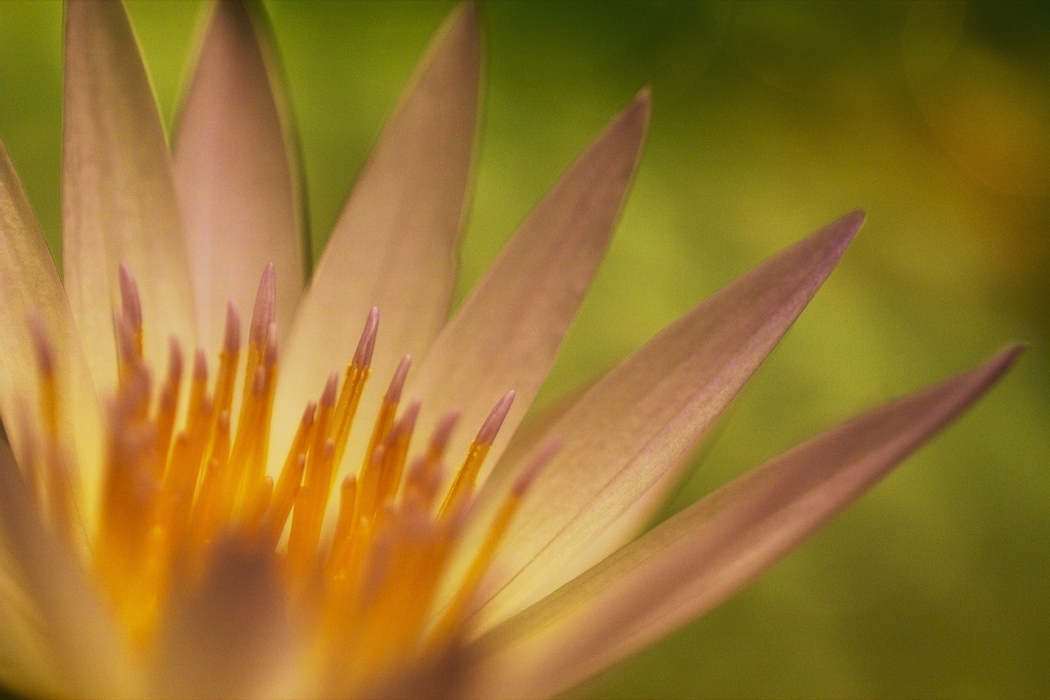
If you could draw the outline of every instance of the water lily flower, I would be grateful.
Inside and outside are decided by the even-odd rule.
[[[307,275],[294,164],[271,71],[272,53],[252,14],[237,1],[215,4],[170,151],[127,16],[119,2],[70,2],[66,13],[63,160],[63,276],[51,258],[6,151],[0,151],[0,408],[7,440],[0,444],[0,684],[33,696],[552,696],[580,682],[715,606],[764,571],[978,399],[1008,369],[1020,350],[1011,347],[975,369],[860,416],[760,466],[639,537],[640,531],[684,468],[691,451],[827,278],[863,222],[863,214],[849,213],[743,275],[670,326],[614,370],[555,409],[524,419],[599,264],[636,168],[650,111],[644,90],[613,120],[542,199],[465,302],[448,318],[475,143],[480,81],[480,31],[476,7],[462,4],[447,20],[382,132],[316,267]]]

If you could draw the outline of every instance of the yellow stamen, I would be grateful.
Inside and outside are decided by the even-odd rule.
[[[422,405],[416,398],[399,411],[411,360],[402,358],[379,405],[359,473],[342,478],[338,514],[328,541],[324,531],[328,504],[369,374],[380,319],[376,308],[370,312],[356,350],[343,375],[331,374],[318,401],[306,406],[276,482],[265,474],[278,367],[275,275],[271,264],[262,273],[247,339],[243,380],[238,379],[241,350],[240,319],[233,305],[228,306],[224,339],[211,386],[205,352],[196,350],[188,390],[183,391],[183,352],[172,339],[165,373],[155,393],[143,353],[143,312],[134,278],[126,265],[120,268],[120,310],[114,314],[119,381],[110,408],[101,508],[93,555],[95,570],[134,647],[147,654],[173,592],[192,593],[222,541],[235,537],[283,570],[290,609],[301,616],[302,628],[313,635],[312,660],[347,689],[365,689],[397,664],[422,658],[461,637],[471,604],[528,484],[543,464],[533,465],[508,496],[455,595],[435,622],[435,596],[460,533],[470,517],[479,475],[515,396],[511,391],[499,401],[481,427],[444,494],[445,454],[459,414],[450,412],[438,424],[424,450],[412,455],[412,438]],[[38,347],[40,434],[24,460],[28,482],[41,492],[51,521],[72,542],[74,515],[54,350],[39,324],[31,324]],[[184,422],[178,425],[180,394],[187,395]]]
[[[558,444],[549,444],[544,446],[514,484],[497,513],[484,540],[454,596],[430,636],[431,645],[447,638],[464,615],[498,550],[500,543],[516,513],[526,492],[559,448]]]
[[[440,510],[442,515],[450,512],[460,503],[470,498],[482,465],[514,400],[515,392],[510,390],[495,406],[469,447],[467,457],[458,471]]]
[[[154,468],[154,476],[158,479],[163,479],[168,462],[169,450],[175,425],[178,399],[181,384],[182,372],[182,356],[181,349],[177,341],[172,337],[169,346],[169,362],[167,376],[158,398],[158,404],[155,421],[157,428],[157,450]]]
[[[312,436],[316,413],[316,403],[310,402],[305,410],[274,491],[265,519],[264,527],[268,529],[263,535],[264,540],[271,546],[276,546],[290,514],[301,484],[306,464],[308,446]]]
[[[406,354],[401,360],[392,379],[389,387],[384,395],[365,455],[359,482],[356,511],[360,517],[372,520],[381,504],[379,497],[381,487],[383,459],[376,459],[376,453],[384,444],[393,425],[401,394],[412,358]]]

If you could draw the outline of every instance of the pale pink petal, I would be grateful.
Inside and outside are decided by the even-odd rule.
[[[485,626],[525,607],[584,570],[605,554],[587,546],[665,478],[694,446],[803,309],[840,258],[864,219],[857,211],[834,222],[739,278],[655,337],[651,342],[600,381],[551,428],[548,435],[564,440],[564,446],[537,481],[507,535],[488,585],[496,594],[482,612]],[[493,479],[490,496],[507,487],[505,479]],[[592,559],[582,558],[586,548]]]
[[[572,165],[534,210],[433,344],[406,393],[421,398],[427,410],[421,418],[420,433],[426,436],[449,409],[462,408],[461,430],[455,434],[448,450],[455,460],[466,454],[470,438],[502,395],[512,389],[517,393],[513,405],[489,454],[481,481],[498,459],[542,384],[603,256],[637,164],[648,121],[649,93],[643,90]]]
[[[59,398],[59,423],[62,433],[72,441],[66,447],[75,453],[82,487],[78,500],[83,527],[90,529],[93,523],[101,476],[102,438],[102,418],[98,400],[80,345],[80,341],[57,270],[5,148],[0,143],[0,307],[5,310],[6,320],[0,328],[0,413],[12,445],[20,459],[28,459],[30,436],[24,433],[28,422],[40,424],[41,397],[40,370],[30,324],[37,323],[52,345]]]
[[[146,321],[146,355],[151,364],[163,366],[171,334],[177,336],[185,347],[194,347],[194,306],[187,256],[174,188],[170,157],[157,108],[128,19],[120,2],[69,2],[66,12],[62,195],[65,287],[96,385],[103,394],[116,386],[116,359],[112,312],[118,298],[118,266],[125,262],[137,279]]]
[[[0,557],[4,570],[1,574],[23,594],[24,614],[31,615],[37,627],[33,640],[37,645],[36,652],[45,654],[50,666],[49,686],[70,697],[128,697],[136,694],[136,682],[110,618],[68,549],[59,544],[43,526],[7,444],[0,439]]]
[[[290,694],[296,648],[288,615],[286,596],[272,554],[250,549],[238,541],[227,541],[219,544],[204,579],[190,592],[175,596],[171,611],[162,623],[156,660],[157,692],[161,697],[286,697]]]
[[[928,439],[949,424],[982,395],[1005,373],[1022,349],[1015,347],[1005,350],[983,366],[875,410],[812,439],[724,486],[622,549],[537,604],[492,630],[474,645],[479,658],[473,693],[482,696],[549,697],[583,680],[645,646],[720,603],[772,565],[878,481]]]
[[[421,358],[446,319],[455,277],[456,247],[465,205],[477,125],[480,66],[480,29],[475,4],[465,2],[448,19],[417,70],[417,76],[390,117],[338,221],[303,299],[290,337],[277,397],[276,416],[298,416],[308,400],[317,396],[330,372],[345,366],[354,353],[361,329],[372,306],[379,307],[381,318],[372,366],[374,378],[361,401],[360,414],[371,417],[384,387],[400,358],[406,353]],[[295,420],[276,420],[271,465],[280,465],[281,448],[290,443]],[[371,428],[358,424],[353,441]]]
[[[206,348],[217,350],[222,342],[227,303],[231,299],[244,315],[252,308],[258,281],[267,262],[275,263],[277,294],[276,320],[280,334],[289,331],[303,286],[303,243],[299,199],[280,109],[272,89],[266,63],[272,52],[265,52],[248,11],[241,2],[226,0],[215,5],[192,81],[181,110],[174,153],[175,180],[189,253],[197,308],[198,340]]]

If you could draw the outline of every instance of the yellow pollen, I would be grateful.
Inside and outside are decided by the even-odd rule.
[[[366,688],[402,664],[419,663],[462,637],[476,594],[529,484],[551,455],[544,451],[508,493],[451,601],[438,610],[435,598],[453,550],[472,513],[478,475],[515,397],[512,390],[499,400],[471,443],[444,494],[446,450],[460,414],[452,412],[439,421],[425,448],[412,459],[412,438],[422,405],[414,398],[401,410],[401,399],[411,363],[408,355],[400,362],[381,401],[358,474],[341,477],[334,529],[326,533],[325,517],[370,369],[380,317],[374,308],[368,316],[358,347],[342,374],[331,374],[317,402],[307,404],[276,481],[265,473],[278,372],[275,278],[272,264],[262,275],[249,329],[242,376],[240,318],[232,303],[228,306],[225,334],[212,384],[204,351],[195,351],[187,388],[183,389],[184,354],[177,340],[171,339],[166,372],[155,390],[143,353],[143,311],[133,274],[123,264],[119,271],[120,308],[114,315],[119,386],[108,408],[106,452],[98,525],[91,548],[92,568],[135,649],[148,653],[174,593],[191,593],[208,574],[218,541],[232,536],[270,559],[285,581],[289,609],[313,636],[304,662],[344,689]],[[40,323],[30,319],[39,364],[39,427],[29,465],[23,465],[28,485],[56,532],[73,547],[76,542],[72,460],[66,446],[68,428],[59,423],[61,396],[53,348]],[[185,412],[179,425],[179,395],[185,395]]]

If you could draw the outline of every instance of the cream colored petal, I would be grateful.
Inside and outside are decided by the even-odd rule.
[[[65,287],[94,379],[102,396],[116,386],[116,358],[112,320],[115,300],[119,299],[118,266],[125,262],[137,278],[146,324],[146,359],[159,367],[166,361],[169,336],[176,335],[186,347],[194,347],[194,306],[187,257],[173,181],[171,161],[153,94],[125,11],[119,2],[70,1],[66,11],[62,195]]]
[[[595,563],[582,557],[588,545],[661,481],[692,448],[790,326],[836,264],[864,220],[857,211],[839,219],[736,280],[655,337],[647,345],[600,381],[551,428],[550,436],[564,441],[561,451],[538,478],[507,535],[488,583],[495,595],[481,613],[483,627],[517,612]],[[495,503],[506,482],[494,480],[488,497]],[[592,558],[601,554],[590,548]]]
[[[132,697],[141,693],[109,617],[79,567],[66,548],[60,545],[43,527],[7,444],[0,440],[0,557],[5,569],[3,575],[20,588],[25,613],[38,625],[34,639],[38,646],[23,652],[43,654],[50,663],[51,676],[46,680],[64,695],[72,697]]]
[[[529,216],[466,301],[436,339],[406,391],[407,395],[420,397],[427,410],[421,417],[418,434],[429,435],[436,423],[452,408],[462,409],[461,429],[453,436],[448,453],[456,459],[465,454],[471,439],[497,401],[509,390],[516,390],[515,401],[488,456],[482,481],[503,450],[543,382],[603,256],[637,165],[649,117],[649,93],[643,90],[572,165]]]
[[[297,650],[293,641],[285,593],[272,555],[246,549],[242,543],[228,541],[220,544],[208,571],[198,588],[182,599],[176,599],[160,633],[155,669],[157,696],[183,698],[290,697],[294,669],[292,663]]]
[[[0,637],[0,688],[18,693],[25,697],[56,697],[64,690],[54,677],[52,660],[35,615],[22,590],[22,585],[7,575],[8,566],[0,560],[0,629],[4,632]]]
[[[317,396],[331,371],[342,368],[351,359],[370,308],[379,306],[381,318],[373,362],[373,379],[362,398],[360,413],[371,421],[380,395],[403,353],[421,357],[446,320],[455,276],[457,239],[460,231],[473,156],[478,108],[481,42],[476,5],[465,2],[446,21],[417,70],[416,77],[385,126],[338,221],[302,301],[289,342],[275,410],[277,416],[298,416],[308,400]],[[295,419],[276,422],[271,467],[279,466],[281,449],[290,443]],[[350,455],[361,454],[355,447],[371,428],[359,421],[351,439]]]
[[[246,316],[252,308],[259,279],[266,264],[273,261],[277,272],[277,321],[280,334],[289,332],[303,285],[304,260],[299,199],[281,113],[270,82],[266,59],[272,56],[260,43],[253,21],[243,3],[226,0],[215,5],[190,87],[182,106],[174,151],[175,182],[188,246],[197,310],[198,341],[212,353],[221,346],[228,299]]]
[[[473,693],[481,696],[548,697],[578,683],[714,607],[766,570],[889,472],[917,448],[959,416],[1003,375],[1021,351],[1015,347],[1005,350],[983,366],[875,410],[816,437],[740,477],[685,510],[474,643],[479,660]]]
[[[102,445],[102,417],[97,397],[80,345],[80,341],[53,258],[47,247],[6,150],[0,142],[0,306],[6,314],[0,332],[0,414],[15,452],[24,463],[28,458],[30,436],[25,432],[29,424],[41,424],[41,388],[36,346],[30,330],[30,318],[35,319],[53,345],[59,403],[58,420],[66,445],[76,459],[81,485],[78,501],[82,530],[92,533],[101,475]]]

